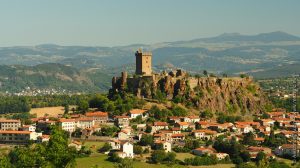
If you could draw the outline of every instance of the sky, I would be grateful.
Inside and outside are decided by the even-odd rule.
[[[180,0],[0,0],[0,46],[24,46],[44,44],[73,45],[96,46],[115,46],[135,44],[150,44],[164,42],[195,39],[197,38],[217,36],[223,33],[239,33],[248,35],[262,33],[277,31],[283,31],[295,35],[300,36],[300,0]]]

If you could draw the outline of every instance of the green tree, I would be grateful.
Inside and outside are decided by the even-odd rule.
[[[203,73],[203,75],[207,77],[208,75],[208,74],[207,70],[204,70]]]
[[[69,104],[65,104],[64,107],[64,114],[68,114],[69,112]]]
[[[152,163],[160,163],[164,161],[166,157],[166,154],[164,150],[156,150],[152,152],[151,155],[150,159]]]
[[[128,158],[125,158],[121,160],[120,163],[116,164],[116,166],[114,167],[119,168],[133,168],[133,160]]]
[[[255,137],[253,133],[251,132],[244,134],[244,136],[242,142],[243,144],[251,146],[256,146],[257,144],[257,143],[254,139]]]
[[[87,112],[89,108],[89,105],[87,100],[80,100],[77,105],[77,110],[78,112],[83,114]]]
[[[209,110],[206,110],[200,114],[201,117],[206,119],[211,118],[213,117],[213,113]]]
[[[102,147],[98,150],[101,152],[106,152],[112,149],[111,145],[110,144],[106,142],[103,146],[104,147]]]
[[[75,161],[76,153],[76,149],[68,147],[68,135],[62,130],[58,127],[52,127],[52,131],[50,137],[50,139],[47,145],[47,160],[49,160],[50,161],[52,166],[55,167],[68,167],[66,166],[74,167],[76,163]]]
[[[138,145],[134,145],[133,150],[134,153],[137,154],[142,154],[143,152],[143,148],[142,147]]]
[[[0,167],[3,168],[12,168],[12,164],[10,162],[8,157],[6,156],[0,156]]]
[[[140,143],[140,145],[144,146],[151,145],[149,146],[153,145],[153,136],[151,135],[143,134],[139,143]]]

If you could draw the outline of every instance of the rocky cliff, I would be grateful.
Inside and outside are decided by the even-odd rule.
[[[151,76],[140,76],[128,77],[126,72],[122,72],[122,77],[114,77],[112,83],[112,92],[118,92],[123,91],[132,93],[142,98],[150,98],[163,97],[167,99],[186,104],[186,105],[196,107],[201,111],[210,110],[213,112],[223,112],[229,114],[240,114],[244,115],[258,113],[262,113],[267,102],[267,100],[259,86],[250,77],[242,78],[238,77],[230,78],[206,77],[191,77],[183,71],[177,70],[178,71],[167,73],[155,74]]]

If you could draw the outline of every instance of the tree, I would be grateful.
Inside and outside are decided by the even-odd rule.
[[[140,145],[144,146],[151,145],[149,146],[153,145],[153,137],[154,136],[150,135],[143,134],[139,143],[140,143]]]
[[[208,74],[207,70],[204,70],[203,73],[204,76],[208,76]]]
[[[172,114],[175,116],[187,116],[188,112],[183,108],[179,106],[173,106],[172,109]]]
[[[83,114],[87,112],[89,108],[89,105],[87,100],[80,100],[77,105],[77,110],[78,112]]]
[[[3,168],[12,168],[12,164],[10,162],[8,157],[6,156],[0,156],[0,167]]]
[[[112,148],[110,144],[106,142],[103,146],[103,147],[98,150],[101,152],[106,152],[112,149]]]
[[[68,114],[69,112],[69,104],[65,104],[64,107],[64,114]]]
[[[167,153],[167,154],[164,160],[165,161],[170,164],[175,162],[176,158],[176,153],[172,152],[171,152]]]
[[[133,150],[134,153],[137,154],[142,154],[143,152],[143,148],[142,147],[138,145],[134,145]]]
[[[148,125],[147,124],[145,132],[147,133],[151,133],[152,129],[152,127]]]
[[[69,148],[68,145],[68,134],[66,134],[61,128],[54,126],[56,127],[52,127],[52,132],[50,136],[50,139],[47,145],[47,160],[49,160],[54,167],[65,167],[69,166],[74,167],[76,162],[75,161],[76,153],[77,153],[75,148]]]
[[[166,158],[166,154],[164,150],[156,150],[154,151],[153,151],[150,158],[151,162],[156,164],[159,163],[164,162],[162,161]]]
[[[126,158],[122,159],[121,159],[120,163],[119,163],[114,167],[119,168],[133,168],[133,163],[132,159]]]
[[[252,146],[256,146],[257,144],[257,143],[254,139],[255,137],[253,133],[251,132],[247,133],[246,133],[243,138],[242,143],[246,145]]]
[[[255,158],[257,165],[258,163],[259,162],[265,158],[266,158],[266,154],[263,152],[259,152],[256,157],[256,160]]]
[[[211,118],[213,117],[213,113],[209,110],[206,110],[200,114],[201,117],[206,119]]]

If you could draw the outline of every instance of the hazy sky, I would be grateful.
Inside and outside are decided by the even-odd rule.
[[[300,36],[300,0],[195,0],[102,0],[0,0],[0,46],[33,45],[48,43],[53,43],[63,45],[79,45],[108,46],[125,45],[139,43],[151,43],[193,39],[203,37],[215,36],[226,32],[230,33],[237,32],[244,34],[253,34],[265,32],[269,32],[281,30],[295,35]]]

